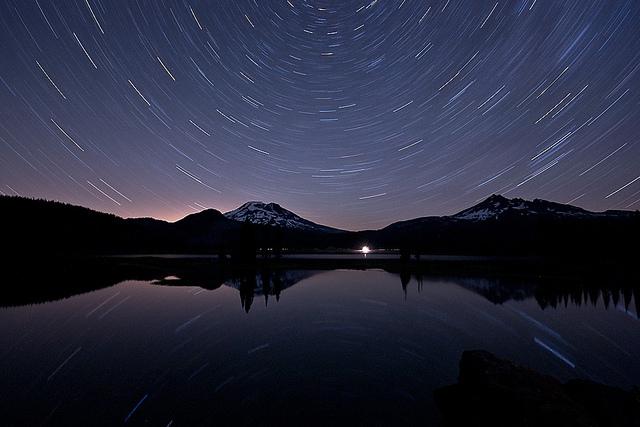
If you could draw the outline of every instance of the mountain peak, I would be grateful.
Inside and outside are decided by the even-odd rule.
[[[278,210],[287,211],[282,206],[274,202],[267,203],[262,201],[248,201],[235,210],[246,209],[250,210],[261,209],[265,209]]]
[[[512,199],[509,199],[499,194],[493,194],[486,199],[481,203],[501,203],[508,202]]]
[[[267,203],[260,201],[251,201],[245,203],[236,209],[224,214],[224,216],[230,219],[242,222],[248,221],[254,224],[277,226],[290,229],[294,229],[308,231],[321,231],[325,232],[338,231],[335,229],[317,224],[305,219],[273,202]]]
[[[493,194],[483,201],[452,216],[456,219],[479,221],[490,219],[495,219],[508,215],[522,216],[539,215],[571,216],[586,215],[600,215],[600,214],[587,211],[581,208],[570,205],[538,199],[532,201],[519,198],[510,199],[500,195]]]

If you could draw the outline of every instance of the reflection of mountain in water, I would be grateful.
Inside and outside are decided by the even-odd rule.
[[[452,279],[456,284],[483,296],[487,300],[496,304],[502,304],[510,300],[521,301],[531,298],[535,294],[536,284],[534,283],[520,280],[516,282],[512,279],[496,278],[462,277]]]
[[[427,280],[437,279],[452,282],[464,288],[482,296],[489,301],[495,304],[502,304],[510,300],[520,301],[533,297],[535,293],[536,286],[535,282],[531,281],[508,279],[497,277],[490,278],[486,277],[468,276],[435,276],[431,275],[426,277]],[[424,286],[425,276],[419,272],[412,272],[408,270],[403,270],[395,273],[400,276],[401,285],[406,299],[407,291],[411,283],[412,279],[416,282],[418,292],[421,292]]]
[[[167,286],[195,286],[209,290],[214,290],[224,285],[239,291],[242,308],[248,313],[253,303],[255,296],[264,296],[266,306],[271,295],[278,301],[282,291],[295,285],[299,282],[318,273],[318,271],[306,270],[294,270],[268,269],[261,269],[225,270],[219,271],[215,276],[185,272],[160,279],[152,281],[153,284]],[[210,268],[204,271],[210,272],[216,269]]]
[[[553,280],[539,278],[533,279],[470,277],[441,277],[483,297],[494,304],[502,304],[512,301],[523,301],[534,297],[541,309],[564,307],[571,305],[578,306],[587,305],[598,306],[601,302],[605,309],[616,307],[628,312],[634,305],[638,316],[638,301],[640,301],[640,284],[599,278],[588,280],[571,279]],[[411,273],[400,273],[402,288],[406,295],[408,287],[411,281]],[[423,289],[424,277],[414,273],[413,277],[417,285],[418,293]]]
[[[286,289],[295,285],[299,282],[318,273],[314,271],[296,270],[262,270],[259,272],[249,272],[240,276],[236,276],[224,284],[238,290],[240,294],[241,304],[245,311],[249,312],[255,296],[263,296],[265,300],[265,306],[268,305],[269,296],[274,296],[277,302],[279,300],[281,292]]]
[[[278,301],[283,291],[329,267],[305,269],[303,262],[299,267],[288,268],[268,264],[251,268],[240,268],[206,259],[131,258],[117,260],[102,257],[102,259],[56,260],[46,264],[15,266],[5,272],[5,285],[0,296],[0,307],[39,303],[65,298],[82,293],[104,288],[129,280],[147,281],[156,285],[173,286],[196,286],[212,291],[224,285],[238,290],[243,310],[249,312],[255,296],[263,296],[267,305],[271,296]],[[426,263],[409,266],[378,266],[397,275],[406,299],[409,287],[416,286],[419,292],[432,281],[444,281],[453,283],[483,297],[494,304],[500,304],[534,298],[542,309],[570,305],[596,305],[601,303],[605,308],[614,307],[629,311],[633,304],[637,314],[640,297],[640,283],[622,273],[617,276],[609,276],[609,271],[596,274],[542,274],[533,270],[528,277],[523,270],[519,276],[490,276],[482,273],[452,276],[446,272],[457,270],[457,264],[431,272]]]
[[[640,285],[632,285],[626,282],[596,278],[589,280],[581,278],[544,279],[539,277],[533,278],[515,278],[495,277],[426,275],[419,271],[405,270],[389,272],[398,276],[406,299],[409,287],[415,282],[418,293],[423,290],[426,282],[435,280],[451,282],[476,294],[495,304],[502,304],[512,301],[522,301],[534,298],[542,309],[573,305],[597,305],[601,302],[607,310],[610,306],[622,308],[628,312],[633,304],[637,309],[637,301],[640,301]],[[242,308],[248,313],[256,296],[264,296],[266,306],[270,296],[274,296],[278,302],[281,292],[318,273],[320,271],[262,269],[237,271],[217,287],[223,284],[239,290]],[[195,282],[181,279],[161,282],[162,284],[173,285],[203,286]]]

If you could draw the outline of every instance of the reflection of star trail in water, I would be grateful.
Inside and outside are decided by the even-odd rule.
[[[590,209],[640,208],[639,130],[640,4],[636,1],[566,1],[540,0],[494,1],[259,1],[118,2],[83,0],[57,2],[2,0],[0,27],[3,60],[0,67],[0,191],[4,193],[54,198],[122,214],[175,218],[210,205],[226,211],[250,199],[274,200],[313,220],[350,228],[368,228],[419,215],[453,213],[494,192],[575,203]]]
[[[535,336],[534,341],[535,343],[540,346],[544,349],[548,351],[555,356],[572,368],[576,368],[575,364],[557,350],[553,348]]]

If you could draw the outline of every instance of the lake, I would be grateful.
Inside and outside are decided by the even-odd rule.
[[[0,308],[0,411],[5,425],[137,425],[280,424],[317,425],[349,422],[359,425],[437,425],[441,418],[433,400],[434,389],[457,382],[459,357],[464,350],[483,349],[563,380],[584,378],[625,388],[640,384],[640,324],[637,313],[637,289],[622,283],[604,286],[543,282],[536,278],[506,279],[478,276],[399,274],[377,269],[355,270],[309,270],[297,269],[232,275],[228,278],[166,276],[161,280],[120,280],[113,286],[102,284],[91,291],[41,303]],[[29,286],[17,277],[9,286]]]

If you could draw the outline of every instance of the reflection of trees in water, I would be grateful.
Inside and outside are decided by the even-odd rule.
[[[0,307],[17,306],[50,302],[110,287],[126,281],[140,281],[149,282],[157,286],[195,286],[208,290],[214,290],[226,285],[240,290],[242,307],[249,311],[254,295],[264,295],[266,304],[271,295],[278,300],[282,291],[318,272],[309,270],[289,270],[274,268],[239,268],[232,264],[204,258],[164,258],[160,257],[111,259],[106,258],[56,258],[30,263],[26,259],[21,263],[17,263],[4,271],[4,277],[7,284],[16,283],[20,286],[6,286],[0,296]]]
[[[293,286],[299,282],[318,273],[318,271],[273,269],[267,268],[221,269],[210,266],[206,269],[197,272],[188,270],[175,274],[176,278],[169,280],[154,280],[154,284],[169,286],[196,286],[210,290],[216,289],[223,285],[236,289],[239,293],[242,308],[248,313],[256,296],[263,296],[267,307],[270,297],[274,297],[278,302],[282,291]]]
[[[607,309],[616,307],[628,312],[633,308],[638,318],[638,304],[640,300],[640,284],[631,284],[621,281],[615,281],[603,279],[581,280],[576,279],[550,280],[539,278],[527,279],[505,278],[429,276],[430,279],[446,280],[456,284],[483,297],[494,304],[501,304],[511,301],[522,301],[527,299],[534,298],[541,309],[589,305],[595,306],[602,304]],[[420,272],[402,271],[398,273],[405,298],[407,297],[407,290],[413,279],[416,283],[418,292],[421,292],[424,286],[424,278]]]
[[[213,291],[224,284],[239,291],[242,308],[248,313],[256,296],[263,296],[267,306],[271,297],[278,301],[283,291],[316,274],[331,269],[311,270],[278,268],[271,265],[237,268],[232,264],[215,262],[210,259],[164,259],[160,258],[112,260],[105,258],[91,260],[54,260],[36,265],[17,266],[4,275],[8,284],[14,279],[21,286],[7,286],[0,297],[0,306],[14,306],[52,301],[107,287],[129,280],[147,281],[159,286],[196,286]],[[567,276],[561,279],[551,279],[542,274],[527,278],[474,276],[470,275],[454,276],[445,273],[437,274],[421,268],[390,268],[387,272],[396,274],[399,279],[404,297],[408,299],[408,289],[415,285],[419,293],[423,290],[426,282],[435,280],[452,282],[497,304],[534,298],[542,309],[573,305],[577,306],[602,304],[606,308],[615,307],[628,311],[634,309],[637,315],[640,296],[640,284],[624,277],[607,277],[602,274],[586,277]]]
[[[529,279],[503,278],[430,276],[418,271],[403,270],[394,272],[399,278],[404,298],[408,299],[408,289],[415,285],[418,292],[423,292],[426,280],[445,280],[456,284],[483,297],[494,304],[501,304],[511,301],[521,301],[534,298],[542,309],[573,305],[578,306],[603,304],[606,309],[613,307],[623,307],[628,312],[632,307],[637,309],[637,303],[640,299],[640,287],[626,286],[619,284],[622,282],[562,280],[544,280],[540,278]],[[318,273],[313,271],[264,269],[259,271],[253,270],[236,274],[224,284],[239,290],[242,308],[248,313],[256,296],[263,296],[267,307],[270,295],[278,301],[282,292],[286,289],[294,286],[300,281]]]
[[[399,273],[395,273],[400,276],[401,284],[404,295],[405,301],[407,298],[407,293],[408,287],[411,282],[412,276],[416,284],[418,292],[422,292],[424,282],[423,280],[423,276],[421,272],[414,272],[412,275],[412,272],[408,270],[403,270]]]
[[[265,301],[265,306],[268,306],[269,297],[273,296],[278,302],[282,291],[293,286],[303,280],[316,274],[318,272],[299,270],[284,270],[262,269],[258,271],[254,270],[247,270],[240,272],[235,272],[232,278],[225,283],[226,285],[234,288],[239,291],[242,307],[248,314],[255,296],[263,296]]]
[[[256,282],[257,284],[256,276],[252,274],[241,277],[240,279],[236,279],[237,287],[235,286],[239,291],[241,305],[245,310],[248,313],[252,304],[255,292]]]
[[[633,303],[638,316],[638,303],[640,300],[640,286],[635,287],[615,285],[606,287],[582,286],[563,287],[559,286],[555,288],[547,287],[540,287],[536,292],[535,297],[541,308],[567,306],[570,304],[578,306],[585,305],[589,305],[596,306],[601,303],[607,310],[610,306],[624,308],[625,311],[629,311]]]

